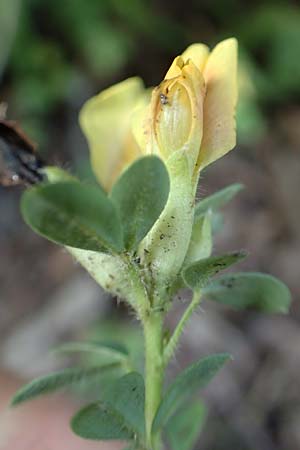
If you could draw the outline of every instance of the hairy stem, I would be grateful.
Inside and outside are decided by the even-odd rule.
[[[174,355],[175,351],[181,335],[183,331],[185,326],[193,313],[200,303],[201,299],[201,291],[195,291],[192,300],[178,323],[167,345],[164,350],[163,356],[163,360],[165,368],[169,362]]]
[[[161,400],[164,374],[164,369],[162,353],[163,321],[163,317],[161,313],[151,311],[151,313],[145,318],[144,323],[145,353],[145,416],[146,428],[147,450],[160,450],[160,436],[151,437],[151,431],[152,423]]]

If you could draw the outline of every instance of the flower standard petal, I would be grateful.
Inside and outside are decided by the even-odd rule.
[[[89,144],[91,155],[91,162],[94,173],[101,184],[108,190],[124,167],[139,156],[140,152],[139,148],[130,130],[130,115],[144,90],[142,82],[138,77],[130,78],[103,91],[98,95],[87,101],[80,112],[80,124]]]
[[[207,90],[204,105],[204,113],[203,136],[198,160],[199,168],[201,169],[222,156],[232,149],[236,143],[235,116],[235,111],[237,100],[237,43],[236,39],[232,38],[222,42],[215,47],[209,56],[203,72]]]
[[[150,104],[152,89],[146,89],[143,96],[141,96],[136,106],[132,112],[130,121],[131,129],[133,135],[143,155],[153,153],[148,147],[149,136],[150,132]]]

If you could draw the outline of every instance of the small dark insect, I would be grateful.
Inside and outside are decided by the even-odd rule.
[[[159,95],[161,104],[164,105],[168,104],[168,99],[166,95],[162,93]]]
[[[43,167],[43,161],[36,155],[35,146],[28,138],[15,122],[6,120],[0,119],[0,184],[4,186],[18,185],[21,184],[34,184],[43,181],[44,177],[41,171]]]

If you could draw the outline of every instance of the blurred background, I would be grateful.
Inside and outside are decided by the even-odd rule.
[[[123,0],[0,0],[0,101],[8,103],[8,117],[17,120],[38,145],[39,152],[46,161],[77,172],[84,178],[90,177],[87,146],[78,125],[78,113],[85,100],[112,84],[134,75],[142,76],[147,87],[160,83],[173,58],[192,42],[204,42],[211,46],[226,37],[237,36],[240,46],[240,100],[237,114],[238,126],[238,148],[204,172],[200,181],[199,199],[233,182],[243,182],[246,188],[224,210],[223,226],[216,237],[215,252],[246,248],[251,255],[240,269],[262,271],[280,277],[292,290],[293,302],[290,314],[286,316],[268,316],[251,311],[237,312],[205,301],[201,310],[191,321],[182,341],[177,360],[171,365],[170,376],[199,356],[217,351],[230,351],[236,360],[206,389],[204,396],[209,412],[207,424],[197,448],[207,450],[295,450],[300,448],[300,311],[299,307],[300,285],[300,9],[298,1],[254,0],[184,0]],[[4,399],[9,394],[13,377],[24,380],[61,367],[61,361],[48,354],[49,349],[63,341],[120,335],[136,355],[141,351],[137,325],[124,306],[104,293],[64,250],[35,235],[22,221],[19,210],[19,201],[22,188],[0,188],[0,349],[2,374],[0,390]],[[184,297],[178,300],[169,321],[173,327],[186,301]],[[14,448],[24,450],[27,438],[25,432]],[[45,440],[45,448],[58,449]],[[88,447],[81,441],[81,450]]]

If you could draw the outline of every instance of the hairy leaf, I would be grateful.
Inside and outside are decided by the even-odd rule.
[[[197,400],[193,402],[185,405],[168,421],[166,428],[166,434],[172,450],[192,450],[196,443],[204,423],[206,416],[206,409],[204,404]]]
[[[192,396],[197,389],[204,388],[222,367],[231,356],[227,354],[216,354],[204,358],[189,366],[177,376],[166,392],[162,400],[155,417],[152,428],[154,433],[167,423],[169,419],[178,409],[186,399],[188,396]]]
[[[209,196],[198,202],[195,208],[195,220],[199,216],[206,213],[210,209],[215,210],[224,205],[232,199],[240,190],[245,187],[239,183],[235,183]]]
[[[240,251],[224,255],[211,257],[199,260],[193,263],[184,269],[182,274],[185,284],[190,288],[194,290],[200,289],[204,287],[209,281],[211,277],[215,275],[221,271],[240,261],[248,255],[244,252]]]
[[[168,198],[169,192],[169,178],[167,170],[162,160],[155,156],[147,156],[137,160],[123,173],[114,185],[111,192],[111,199],[119,211],[120,216],[123,227],[125,245],[127,249],[134,249],[150,230],[163,210]]]
[[[125,422],[129,428],[135,430],[140,436],[144,435],[145,429],[144,415],[145,401],[145,390],[143,377],[138,372],[132,372],[125,375],[112,384],[104,394],[104,400],[112,406],[117,412],[123,416]]]
[[[134,371],[120,378],[110,385],[104,394],[104,401],[89,405],[78,412],[73,418],[71,424],[73,431],[80,436],[84,438],[97,440],[118,439],[131,439],[137,434],[141,436],[144,435],[144,403],[145,399],[144,386],[144,382],[142,376]]]
[[[291,295],[287,286],[282,282],[276,278],[270,275],[260,273],[251,272],[247,273],[237,273],[225,275],[212,281],[203,291],[207,298],[233,307],[237,309],[249,308],[271,313],[287,313],[291,302]]]
[[[98,440],[108,440],[113,439],[128,440],[133,438],[134,432],[126,427],[123,417],[109,405],[103,402],[100,402],[92,404],[85,407],[75,414],[71,421],[71,427],[75,434],[85,439]]]
[[[52,241],[60,244],[83,249],[97,251],[106,251],[110,249],[120,253],[123,249],[123,240],[120,222],[114,206],[101,189],[95,186],[85,185],[78,182],[60,182],[36,186],[26,191],[22,196],[21,208],[24,219],[33,230]]]
[[[98,375],[109,367],[116,366],[111,364],[103,367],[94,367],[87,369],[71,368],[49,374],[38,378],[20,388],[13,397],[11,401],[11,405],[15,406],[39,396],[50,393],[63,388],[72,384],[77,383]]]
[[[200,216],[194,221],[192,233],[190,242],[186,257],[185,259],[184,266],[189,265],[194,262],[201,259],[209,257],[211,253],[212,249],[212,215],[210,210],[208,212]]]
[[[123,345],[114,343],[96,342],[91,341],[89,342],[69,342],[65,343],[54,349],[55,353],[92,353],[98,356],[106,361],[116,362],[117,361],[125,361],[128,357],[128,351]]]

